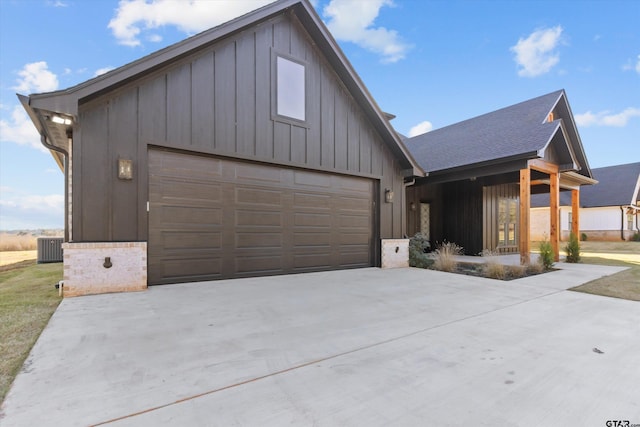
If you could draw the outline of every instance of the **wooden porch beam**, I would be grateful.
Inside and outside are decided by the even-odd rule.
[[[559,169],[558,165],[548,162],[542,159],[532,159],[528,161],[529,167],[531,169],[548,174],[553,174],[551,173],[559,174]]]
[[[520,256],[520,261],[521,265],[526,265],[530,263],[530,212],[531,178],[530,168],[520,169],[520,177],[519,226],[519,242],[518,244]]]
[[[579,218],[580,210],[579,212],[580,202],[580,190],[571,190],[572,198],[572,220],[571,229],[572,233],[576,236],[578,240],[580,240],[580,236],[579,232],[580,228],[579,222]]]
[[[559,173],[551,173],[550,176],[550,242],[553,249],[555,261],[559,261],[560,224],[559,217]]]

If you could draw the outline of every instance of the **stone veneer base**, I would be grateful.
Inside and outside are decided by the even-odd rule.
[[[147,242],[94,242],[92,243],[66,243],[62,244],[64,265],[63,282],[63,296],[68,297],[117,292],[141,291],[147,289]],[[108,257],[111,267],[104,266]]]
[[[400,268],[409,267],[409,239],[381,239],[381,268]]]

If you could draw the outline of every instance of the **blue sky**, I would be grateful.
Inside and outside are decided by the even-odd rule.
[[[317,0],[312,2],[380,107],[398,117],[391,123],[405,135],[438,128],[560,89],[566,90],[591,168],[640,161],[640,2],[635,0],[563,1],[347,0]],[[125,64],[268,2],[264,0],[214,0],[192,1],[168,0],[0,0],[0,229],[63,227],[63,176],[51,156],[40,145],[37,134],[19,106],[15,93],[29,94],[67,88],[108,70]]]

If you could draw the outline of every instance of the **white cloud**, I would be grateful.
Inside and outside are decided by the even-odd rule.
[[[24,93],[45,92],[55,91],[58,87],[58,80],[55,74],[48,70],[48,64],[44,61],[43,61],[26,64],[18,73],[20,77],[17,81],[17,85],[12,88],[18,91]]]
[[[333,0],[323,9],[323,14],[327,20],[327,25],[333,36],[337,39],[354,43],[359,46],[382,56],[383,62],[391,63],[403,59],[410,47],[401,40],[397,32],[383,27],[373,27],[374,22],[383,6],[393,6],[393,2],[389,0]]]
[[[549,72],[559,61],[559,55],[555,50],[561,40],[561,36],[563,30],[561,26],[557,26],[552,28],[536,30],[525,39],[520,38],[516,44],[509,49],[515,53],[515,60],[519,67],[518,75],[525,77],[535,77]]]
[[[624,71],[627,71],[632,70],[640,74],[640,55],[638,55],[635,61],[635,64],[633,60],[630,60],[622,67]]]
[[[42,195],[27,195],[8,189],[5,192],[6,186],[3,190],[3,197],[0,201],[0,226],[3,230],[18,229],[54,228],[62,227],[64,216],[64,196],[60,194]]]
[[[577,125],[586,127],[591,126],[599,126],[622,127],[626,126],[629,120],[635,117],[640,117],[640,108],[629,107],[619,113],[613,114],[608,111],[604,111],[596,113],[592,113],[591,111],[587,111],[586,113],[573,115]]]
[[[432,130],[433,126],[431,122],[427,121],[424,121],[412,127],[409,131],[408,137],[412,137],[426,133]]]
[[[114,69],[116,67],[108,66],[99,69],[95,71],[94,76],[95,77],[99,76],[108,72]]]
[[[40,142],[40,135],[21,105],[16,105],[13,110],[9,120],[0,119],[0,143],[15,143],[21,145],[26,145],[44,152],[48,151]]]
[[[180,0],[158,0],[151,2],[144,0],[121,0],[114,16],[108,25],[119,43],[128,46],[137,46],[141,44],[140,37],[142,32],[159,28],[165,26],[175,26],[180,30],[188,34],[197,33],[225,22],[272,2],[274,0],[245,0],[223,1],[191,0],[187,2]],[[155,33],[150,36],[151,41],[155,41],[159,38]]]
[[[49,1],[46,3],[50,6],[55,7],[68,7],[69,5],[69,4],[59,0],[55,0],[57,1]]]

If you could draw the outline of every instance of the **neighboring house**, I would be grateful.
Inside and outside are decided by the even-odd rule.
[[[308,0],[281,0],[69,89],[19,98],[66,176],[65,295],[143,289],[154,284],[316,271],[381,265],[381,239],[400,238],[405,234],[404,180],[423,175],[393,129],[310,4]]]
[[[640,162],[599,168],[592,170],[594,178],[599,181],[597,185],[584,188],[580,195],[580,227],[579,232],[585,234],[588,240],[628,240],[636,233],[640,233]],[[545,194],[532,196],[531,205],[531,239],[536,240],[541,240],[545,238],[545,233],[548,229],[549,207],[549,197]],[[570,229],[569,225],[572,220],[571,203],[569,195],[561,192],[560,201],[560,212],[562,236],[564,240],[568,238]]]
[[[467,254],[474,255],[486,249],[503,253],[520,252],[522,262],[527,263],[530,249],[529,229],[530,193],[551,193],[557,202],[560,188],[573,190],[574,199],[578,197],[581,186],[595,183],[590,170],[565,92],[561,90],[405,140],[405,144],[427,175],[416,179],[415,184],[407,188],[407,228],[409,236],[419,231],[427,235],[432,242],[454,242],[464,248]],[[550,215],[550,225],[547,231],[558,257],[558,218]]]

